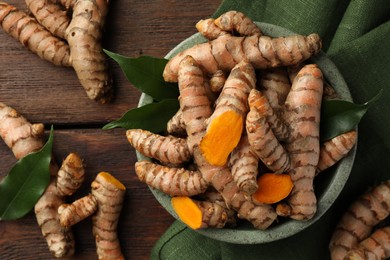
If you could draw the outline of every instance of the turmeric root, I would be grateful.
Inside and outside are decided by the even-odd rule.
[[[95,213],[97,209],[97,203],[96,198],[90,194],[86,196],[79,199],[75,201],[71,204],[63,204],[58,207],[58,211],[59,219],[61,226],[67,228],[72,226]]]
[[[62,180],[61,182],[65,188],[61,194],[57,186],[62,184],[57,184],[57,179],[58,165],[52,160],[50,167],[51,181],[43,194],[36,204],[34,209],[37,221],[47,242],[49,249],[55,257],[60,257],[73,255],[74,251],[74,240],[71,230],[66,228],[61,227],[57,217],[57,207],[63,203],[64,195],[71,195],[65,194],[67,190],[74,191],[77,187],[71,187],[72,182],[66,185]],[[28,121],[14,109],[0,102],[0,135],[13,152],[16,158],[20,159],[33,152],[40,150],[44,144],[43,135],[44,137],[44,128],[43,124],[32,124]],[[71,170],[72,165],[67,166],[63,165],[63,169],[69,169],[66,171],[80,179],[81,177],[77,170]],[[68,164],[69,160],[65,160],[63,164]]]
[[[61,167],[58,172],[57,185],[58,193],[63,196],[68,196],[72,195],[75,191],[79,189],[82,184],[84,180],[85,176],[84,168],[82,160],[76,153],[70,153],[63,162]]]
[[[182,117],[183,114],[181,109],[179,109],[176,113],[167,123],[167,133],[172,135],[179,136],[186,136],[186,133],[184,121]]]
[[[38,225],[41,227],[42,234],[46,239],[50,250],[55,257],[69,256],[74,254],[74,242],[73,235],[70,228],[63,228],[59,221],[57,209],[65,202],[65,196],[69,196],[73,194],[75,190],[79,188],[84,177],[84,170],[80,159],[77,154],[72,153],[63,162],[61,168],[61,177],[57,176],[58,166],[54,164],[51,168],[51,181],[44,193],[35,205],[34,209]],[[65,182],[67,180],[72,180],[75,179],[75,181]]]
[[[229,161],[229,165],[233,178],[239,189],[249,194],[253,194],[257,190],[258,186],[256,181],[258,173],[258,158],[252,148],[249,142],[248,137],[245,132],[244,132],[237,147],[231,153]]]
[[[140,161],[135,164],[135,171],[139,179],[143,182],[154,188],[158,189],[169,195],[174,196],[191,196],[199,194],[205,192],[209,184],[202,178],[201,174],[197,171],[190,171],[183,168],[173,168],[156,164],[146,161]]]
[[[263,110],[267,110],[268,103],[266,98],[262,95],[260,91],[253,89],[250,93],[249,102],[250,110],[246,118],[246,129],[248,137],[248,140],[253,150],[259,159],[272,171],[278,173],[287,172],[290,168],[290,156],[279,142],[268,123],[267,118]]]
[[[290,217],[299,220],[309,219],[315,216],[317,200],[314,193],[313,182],[319,158],[319,132],[320,112],[323,90],[323,78],[321,70],[315,64],[304,66],[299,72],[292,85],[291,91],[287,97],[285,104],[284,120],[289,125],[290,131],[290,135],[286,145],[286,151],[290,154],[291,168],[289,172],[294,184],[293,190],[287,200],[288,207],[291,207]],[[279,210],[279,214],[284,214]]]
[[[108,10],[108,0],[101,1],[83,0],[78,0],[73,7],[73,15],[70,23],[65,32],[66,38],[70,47],[70,53],[73,67],[81,83],[90,99],[106,103],[110,101],[113,95],[112,81],[101,44],[102,32],[105,20]]]
[[[374,226],[389,216],[390,212],[390,181],[385,181],[362,195],[350,205],[338,223],[332,236],[329,245],[329,247],[332,259],[344,259],[348,252],[349,251],[357,247],[360,242],[369,237]]]
[[[241,12],[233,11],[228,11],[216,19],[208,18],[210,19],[200,20],[196,25],[196,27],[201,34],[209,40],[213,40],[229,32],[232,33],[236,33],[243,36],[255,35],[256,34],[261,35],[262,33],[261,31],[253,21]]]
[[[50,0],[25,0],[26,3],[29,9],[37,20],[37,21],[54,35],[60,38],[65,39],[65,31],[70,22],[69,18],[66,11],[62,9],[60,5],[57,4]]]
[[[44,125],[39,123],[40,124],[31,124],[21,115],[14,109],[8,106],[3,103],[0,103],[0,135],[6,144],[12,151],[16,159],[20,159],[24,157],[28,154],[39,150],[43,147],[44,143],[43,137],[44,133]]]
[[[54,64],[60,66],[66,66],[70,67],[72,65],[70,59],[70,51],[69,47],[65,42],[54,36],[34,19],[16,8],[4,2],[0,2],[0,23],[3,30],[22,43],[26,47],[43,59],[53,63]]]
[[[356,142],[357,132],[354,130],[350,131],[335,137],[321,144],[319,159],[316,172],[318,173],[330,167],[340,160],[345,157],[355,144]]]
[[[127,130],[126,135],[128,140],[133,147],[142,154],[148,157],[153,158],[165,163],[174,164],[178,165],[182,163],[190,160],[191,156],[190,152],[188,148],[186,139],[174,137],[175,136],[163,136],[156,134],[154,134],[148,131],[139,129],[130,129],[132,130]]]
[[[265,173],[258,178],[257,182],[258,190],[252,195],[255,202],[269,204],[277,203],[287,197],[290,193],[293,187],[293,183],[290,176],[286,174]]]
[[[320,37],[316,34],[312,34],[308,36],[294,35],[277,38],[273,38],[256,34],[249,36],[241,36],[237,37],[230,34],[223,34],[214,40],[196,45],[179,53],[167,63],[163,73],[164,81],[171,82],[177,82],[178,69],[180,61],[188,55],[192,56],[204,69],[207,74],[212,75],[218,70],[229,71],[240,62],[245,60],[252,64],[255,69],[262,69],[280,66],[286,66],[299,63],[318,53],[321,48],[321,42]]]
[[[251,64],[245,62],[241,62],[233,69],[227,79],[220,95],[216,103],[215,110],[208,120],[208,124],[206,132],[201,141],[199,146],[203,155],[208,162],[213,165],[220,166],[226,164],[229,155],[239,142],[244,125],[244,119],[248,109],[247,99],[250,91],[255,87],[255,73]]]
[[[195,146],[198,146],[206,128],[205,120],[210,117],[212,113],[210,100],[207,96],[207,93],[205,87],[205,77],[197,62],[192,57],[188,56],[183,59],[180,65],[179,76],[179,82],[178,82],[180,94],[179,100],[180,104],[180,108],[183,114],[182,117],[187,135],[187,143],[192,155]]]
[[[220,193],[224,200],[227,207],[236,210],[241,217],[250,221],[256,228],[265,229],[271,225],[276,218],[276,214],[272,207],[268,205],[256,205],[252,202],[251,198],[239,190],[232,177],[230,170],[226,165],[222,166],[215,166],[208,163],[201,153],[198,145],[201,138],[205,133],[206,128],[205,119],[211,115],[211,111],[209,101],[205,97],[204,87],[201,83],[203,79],[201,71],[199,66],[192,57],[188,56],[180,63],[179,76],[180,105],[183,112],[183,116],[187,131],[188,136],[192,135],[197,137],[193,139],[194,143],[188,146],[193,147],[193,153],[194,161],[206,183],[214,187],[216,191]],[[196,93],[196,99],[191,98],[190,93]],[[194,101],[199,98],[200,101]],[[181,97],[186,96],[186,98]]]
[[[126,189],[124,185],[110,174],[106,172],[100,172],[91,185],[92,190],[91,194],[95,197],[98,204],[97,212],[92,217],[92,221],[93,225],[92,230],[96,243],[98,258],[101,259],[125,259],[121,251],[119,240],[117,236],[117,227]]]
[[[192,229],[199,229],[212,227],[213,228],[220,228],[224,227],[227,221],[227,214],[222,206],[218,205],[220,204],[204,201],[199,201],[192,199],[188,197],[174,197],[170,200],[175,211],[178,215],[180,219]]]
[[[353,249],[348,252],[344,259],[351,260],[379,259],[388,259],[390,256],[390,227],[385,227],[377,230],[369,237],[359,243],[357,247]]]
[[[270,105],[276,114],[279,115],[282,113],[283,107],[288,94],[291,88],[291,84],[288,77],[287,71],[281,68],[274,68],[267,70],[261,71],[258,82],[259,88],[264,95],[268,100]]]
[[[98,257],[98,259],[125,259],[121,251],[120,244],[117,235],[117,226],[124,199],[126,189],[123,184],[108,172],[100,172],[92,183],[91,185],[92,193],[70,204],[62,204],[58,209],[59,217],[62,227],[69,227],[92,215],[92,221],[93,223],[92,232],[95,238]]]

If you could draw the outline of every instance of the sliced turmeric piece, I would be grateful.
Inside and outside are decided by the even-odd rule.
[[[257,191],[252,195],[254,201],[260,203],[271,204],[276,203],[282,200],[288,196],[291,192],[293,187],[293,183],[290,176],[287,174],[265,173],[259,177],[257,181],[258,187]]]
[[[226,223],[228,218],[224,208],[218,204],[206,201],[200,201],[194,200],[188,197],[182,196],[178,197],[174,197],[170,200],[175,211],[178,215],[181,220],[191,228],[194,229],[209,228],[207,227],[222,228]]]
[[[213,165],[220,166],[226,164],[229,155],[239,142],[243,129],[245,116],[249,108],[248,105],[247,100],[250,90],[254,88],[256,79],[253,65],[244,61],[234,67],[226,81],[219,98],[216,103],[216,108],[208,121],[209,123],[205,134],[200,143],[200,149],[202,154],[209,163]]]

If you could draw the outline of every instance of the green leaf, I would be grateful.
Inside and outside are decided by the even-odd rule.
[[[166,59],[158,58],[147,56],[142,56],[135,58],[126,57],[106,50],[104,50],[106,54],[116,61],[119,65],[124,73],[128,81],[132,83],[136,88],[152,97],[155,100],[160,101],[166,99],[173,99],[178,97],[179,95],[177,84],[165,82],[162,75],[167,61]]]
[[[142,129],[157,133],[165,130],[168,120],[178,111],[179,107],[179,103],[178,99],[168,99],[155,103],[151,103],[138,108],[132,109],[127,112],[119,119],[115,121],[109,123],[102,128],[105,129],[110,129],[114,128],[119,127],[126,129]]]
[[[28,155],[18,161],[3,180],[0,184],[0,220],[11,220],[20,218],[27,214],[34,206],[49,184],[50,178],[49,164],[50,164],[52,152],[53,134],[53,128],[52,126],[49,138],[47,142],[40,151]]]
[[[382,94],[382,89],[376,96],[369,101],[363,104],[355,104],[351,102],[340,100],[330,100],[324,101],[322,105],[321,118],[322,118],[321,125],[321,141],[325,141],[333,138],[341,134],[349,131],[355,128],[358,124],[367,111],[371,104],[378,100]]]

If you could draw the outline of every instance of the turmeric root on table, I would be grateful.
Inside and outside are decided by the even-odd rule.
[[[286,149],[290,156],[291,166],[289,172],[294,184],[293,190],[287,200],[287,204],[279,204],[277,208],[278,214],[300,220],[309,219],[315,215],[317,206],[317,200],[314,191],[313,182],[319,158],[319,151],[320,147],[319,140],[319,135],[320,113],[323,90],[323,76],[321,71],[314,63],[303,67],[299,72],[292,85],[291,91],[287,97],[285,104],[284,121],[289,125],[290,135],[286,144]]]
[[[380,222],[388,217],[390,213],[390,181],[384,181],[363,194],[350,205],[338,223],[334,231],[329,244],[330,253],[333,260],[343,259],[349,251],[357,247],[360,242],[369,237],[374,227]]]
[[[0,2],[0,24],[4,31],[11,35],[14,38],[18,40],[26,47],[43,59],[53,63],[58,66],[65,66],[69,67],[72,66],[70,59],[70,50],[68,44],[60,39],[54,36],[45,28],[41,25],[33,18],[11,5],[4,2]]]
[[[62,228],[58,220],[57,207],[64,202],[64,196],[70,195],[78,188],[83,177],[84,172],[82,168],[81,161],[76,154],[71,154],[68,159],[64,161],[62,167],[63,177],[57,178],[58,167],[53,158],[50,166],[51,180],[45,191],[34,207],[37,222],[47,242],[49,249],[55,257],[60,257],[73,255],[74,251],[74,242],[73,235],[70,229],[66,228]],[[14,109],[0,102],[0,136],[13,152],[16,158],[20,159],[33,152],[36,152],[42,148],[44,144],[43,135],[44,137],[44,128],[43,124],[32,124],[28,121]],[[68,183],[65,181],[74,177],[77,181],[72,181]]]
[[[65,31],[70,22],[70,18],[68,16],[66,11],[58,4],[50,0],[25,0],[29,10],[30,10],[39,23],[52,33],[54,35],[60,38],[65,39]]]
[[[209,163],[213,165],[220,166],[226,164],[228,157],[231,152],[237,145],[241,137],[242,129],[243,131],[245,117],[248,110],[248,103],[247,99],[251,89],[255,88],[255,73],[252,65],[246,62],[241,62],[233,68],[228,77],[217,101],[216,104],[215,110],[207,121],[207,128],[205,134],[200,142],[200,149],[202,154]]]
[[[98,259],[124,259],[117,234],[117,227],[123,204],[124,197],[126,189],[123,184],[108,172],[100,172],[92,183],[91,186],[91,194],[84,197],[74,202],[70,205],[64,204],[58,209],[61,222],[65,227],[73,225],[86,218],[87,217],[92,215],[92,232],[95,238]]]
[[[12,151],[16,159],[20,159],[24,157],[28,154],[39,150],[43,147],[44,143],[43,137],[44,135],[44,125],[39,123],[37,124],[32,124],[28,121],[14,109],[8,106],[3,103],[0,103],[0,135],[6,144]]]
[[[81,84],[84,88],[89,98],[103,103],[107,103],[112,99],[113,91],[112,80],[101,43],[102,32],[108,10],[108,0],[101,1],[83,0],[78,0],[73,7],[73,15],[70,23],[65,32],[66,38],[70,48],[70,53],[72,64]]]
[[[55,257],[70,256],[74,254],[75,244],[72,232],[70,228],[63,228],[59,221],[57,209],[65,202],[65,196],[70,196],[80,187],[82,179],[84,181],[84,171],[81,158],[75,153],[71,153],[63,162],[60,169],[62,175],[67,175],[63,177],[58,177],[58,167],[54,162],[51,168],[51,180],[49,185],[46,189],[44,193],[35,205],[34,210],[38,224],[41,228],[42,233],[48,244],[50,250]],[[64,180],[77,180],[75,181],[64,182]]]

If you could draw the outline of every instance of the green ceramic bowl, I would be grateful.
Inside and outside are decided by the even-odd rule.
[[[198,230],[196,231],[208,237],[221,241],[238,244],[257,244],[271,242],[291,236],[307,228],[323,216],[337,198],[344,186],[349,176],[353,163],[356,151],[356,144],[348,156],[343,159],[337,164],[322,174],[316,177],[315,182],[315,189],[318,201],[318,206],[316,216],[308,221],[286,220],[276,224],[266,230],[255,230],[249,222],[240,223],[236,228],[211,229]],[[345,82],[342,76],[332,61],[328,59],[324,53],[321,52],[309,61],[317,64],[321,69],[325,77],[335,89],[342,99],[352,101],[351,95]],[[183,41],[167,54],[166,59],[171,58],[181,51],[186,49],[196,44],[207,41],[198,33]],[[294,34],[291,31],[274,25],[263,23],[257,23],[265,35],[276,37]],[[150,188],[152,192],[161,205],[174,217],[178,220],[178,217],[171,206],[170,197],[157,190]],[[152,102],[151,97],[144,94],[143,93],[139,101],[139,107]],[[141,154],[137,153],[138,160],[146,159]]]

